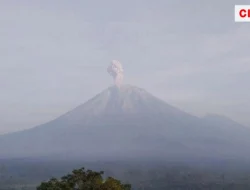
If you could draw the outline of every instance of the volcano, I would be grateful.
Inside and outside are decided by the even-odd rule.
[[[250,154],[248,152],[250,141],[249,139],[250,133],[249,129],[237,123],[223,117],[210,115],[204,118],[200,118],[189,114],[178,109],[155,97],[143,89],[129,85],[124,85],[119,88],[115,86],[110,87],[97,95],[85,103],[68,112],[52,121],[30,129],[0,136],[0,158],[45,157],[64,158],[99,159],[182,159],[205,158],[248,158]]]

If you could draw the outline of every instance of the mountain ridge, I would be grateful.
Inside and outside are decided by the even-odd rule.
[[[246,129],[237,131],[240,126],[234,125],[233,129],[227,130],[227,126],[222,127],[209,118],[198,118],[180,110],[155,97],[143,89],[129,85],[124,85],[119,88],[112,86],[104,90],[83,104],[55,119],[42,125],[23,131],[0,136],[0,157],[23,157],[36,156],[59,155],[66,157],[90,157],[94,158],[121,157],[130,157],[137,158],[141,157],[156,158],[181,158],[181,159],[193,157],[217,157],[219,158],[229,156],[235,157],[244,156],[249,156],[246,151],[248,149],[250,130]]]

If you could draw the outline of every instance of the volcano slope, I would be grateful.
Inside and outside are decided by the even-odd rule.
[[[51,157],[65,159],[75,158],[84,159],[154,159],[185,160],[197,158],[217,159],[228,158],[248,158],[250,154],[248,152],[250,141],[249,139],[250,133],[249,129],[229,119],[218,116],[210,116],[203,118],[198,118],[180,110],[155,97],[141,88],[129,85],[124,85],[119,88],[115,86],[110,87],[83,104],[52,121],[28,130],[8,134],[0,136],[0,158],[44,157]]]

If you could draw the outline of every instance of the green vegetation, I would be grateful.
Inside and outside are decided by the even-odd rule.
[[[0,167],[0,190],[67,190],[76,187],[87,190],[131,190],[129,189],[138,190],[250,190],[250,165],[242,162],[238,165],[228,164],[225,162],[214,164],[198,166],[197,162],[193,166],[183,165],[179,163],[175,164],[159,163],[154,162],[149,163],[135,162],[80,162],[56,161],[31,161],[33,160],[23,161],[14,160],[12,161],[4,161],[5,164]],[[91,170],[85,170],[81,167],[83,164],[87,168],[91,168]],[[67,174],[73,168],[82,168],[73,171]],[[106,172],[94,172],[102,170]],[[131,186],[124,184],[131,184]]]
[[[81,169],[75,170],[72,171],[72,174],[67,174],[69,175],[64,176],[59,180],[55,178],[50,179],[48,182],[42,182],[40,186],[37,187],[37,190],[76,190],[74,189],[81,190],[130,190],[131,186],[128,184],[123,184],[118,180],[111,177],[110,177],[105,180],[102,178],[103,172],[97,172],[90,170],[85,171],[85,170],[86,169],[82,168]]]

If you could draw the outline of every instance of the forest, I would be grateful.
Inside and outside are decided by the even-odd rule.
[[[120,184],[131,185],[131,189],[138,190],[221,190],[246,190],[250,189],[250,169],[249,165],[239,164],[238,165],[229,163],[227,164],[217,163],[217,165],[208,164],[204,165],[192,165],[177,163],[161,163],[147,162],[143,163],[139,162],[106,162],[56,161],[13,160],[9,161],[1,161],[0,172],[0,190],[16,190],[20,189],[25,190],[43,190],[46,183],[51,182],[59,184],[60,179],[67,179],[67,176],[72,175],[70,172],[80,172],[82,167],[86,168],[85,173],[89,172],[103,181],[108,180]],[[120,189],[130,189],[130,186],[120,186],[113,190]],[[40,186],[44,184],[42,189]],[[111,190],[113,188],[107,188]]]

